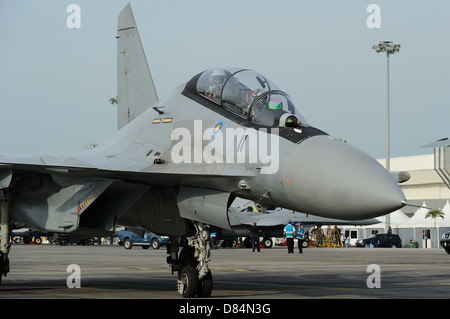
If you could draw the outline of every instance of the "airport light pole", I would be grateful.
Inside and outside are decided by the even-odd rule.
[[[372,49],[373,49],[378,53],[382,52],[386,52],[386,159],[385,166],[387,171],[390,172],[390,100],[389,77],[389,58],[390,54],[395,54],[393,53],[399,52],[400,44],[395,44],[391,41],[380,41],[380,43],[376,45],[373,45]],[[386,214],[386,232],[390,222],[390,214]]]

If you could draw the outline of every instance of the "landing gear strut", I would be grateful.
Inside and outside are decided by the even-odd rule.
[[[1,227],[0,252],[0,285],[3,276],[6,276],[10,269],[9,264],[9,260],[8,255],[10,251],[11,243],[10,244],[11,228],[11,223],[10,204],[9,200],[5,199],[0,201],[1,219]]]
[[[208,266],[210,254],[209,233],[209,226],[197,223],[195,225],[197,231],[196,235],[188,239],[187,245],[184,246],[178,255],[180,244],[177,238],[171,238],[170,245],[167,252],[171,255],[166,259],[172,268],[172,273],[178,272],[178,280],[177,284],[178,292],[186,298],[192,298],[196,296],[201,297],[210,297],[213,287],[213,281],[211,273]]]

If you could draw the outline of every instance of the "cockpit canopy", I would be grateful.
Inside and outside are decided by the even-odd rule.
[[[300,114],[288,95],[281,90],[275,83],[261,75],[251,70],[234,68],[216,68],[206,70],[199,76],[196,86],[197,93],[206,98],[232,112],[254,123],[271,127],[276,127],[280,125],[288,127],[297,127],[301,125],[308,125],[306,121]],[[280,118],[284,120],[280,124]]]

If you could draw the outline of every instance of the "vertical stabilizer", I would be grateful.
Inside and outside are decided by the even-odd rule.
[[[158,102],[158,97],[148,65],[146,57],[144,52],[130,4],[128,3],[121,12],[118,17],[117,53],[117,94],[118,116],[118,128],[121,128],[148,109],[153,105]]]

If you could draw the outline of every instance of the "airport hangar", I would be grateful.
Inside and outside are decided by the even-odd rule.
[[[390,166],[392,171],[407,171],[411,176],[409,180],[403,183],[399,184],[409,202],[419,205],[423,205],[432,209],[443,210],[444,218],[437,217],[435,229],[433,218],[425,218],[428,209],[406,206],[399,210],[390,214],[390,225],[394,233],[399,235],[402,240],[403,247],[410,247],[413,239],[419,248],[439,248],[439,241],[443,233],[450,230],[450,142],[445,139],[429,145],[434,148],[434,154],[390,158]],[[382,215],[380,224],[353,227],[347,226],[340,226],[339,228],[350,232],[350,229],[357,232],[352,235],[359,239],[368,237],[374,233],[385,233],[387,228],[386,217]],[[385,165],[385,159],[379,159],[380,164]],[[352,244],[357,240],[353,237]]]

